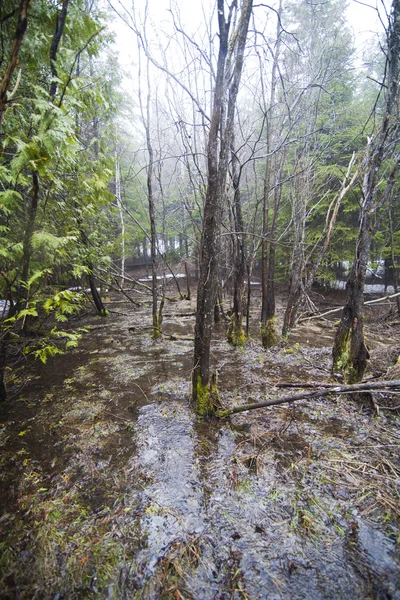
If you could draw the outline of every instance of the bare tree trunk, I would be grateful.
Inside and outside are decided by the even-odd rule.
[[[381,125],[377,134],[368,147],[362,167],[365,174],[362,189],[362,203],[360,208],[359,231],[356,246],[356,254],[346,287],[347,291],[347,299],[336,335],[333,348],[333,372],[342,374],[346,382],[354,383],[362,380],[369,356],[364,334],[363,312],[364,300],[363,293],[372,239],[377,228],[378,212],[390,198],[395,184],[398,171],[398,158],[394,157],[394,163],[389,174],[385,191],[378,197],[378,186],[382,176],[382,164],[393,157],[398,143],[399,121],[398,107],[399,97],[400,24],[400,0],[393,0],[387,35],[386,102]]]
[[[294,326],[298,307],[302,292],[303,280],[302,280],[305,264],[304,254],[306,210],[305,189],[307,189],[307,169],[304,174],[305,182],[301,176],[296,177],[294,193],[292,213],[293,217],[293,232],[294,236],[290,270],[289,289],[289,295],[284,317],[282,332],[282,336],[287,336],[291,328]]]
[[[28,210],[28,214],[23,241],[22,271],[21,278],[24,286],[26,285],[29,277],[29,269],[32,250],[32,239],[36,217],[39,199],[39,179],[37,171],[32,171],[32,190]],[[26,298],[26,293],[24,292],[22,297]]]
[[[152,144],[150,120],[150,103],[151,91],[149,65],[149,59],[147,56],[146,82],[147,88],[146,107],[143,106],[141,88],[141,60],[140,62],[141,50],[138,39],[139,63],[139,100],[142,122],[145,129],[147,150],[148,154],[147,179],[147,188],[148,208],[150,224],[151,270],[152,282],[152,312],[153,330],[152,335],[153,339],[157,339],[162,336],[161,324],[162,314],[157,309],[157,239],[153,190],[154,153]]]
[[[234,242],[234,263],[233,286],[233,309],[231,319],[227,333],[227,340],[234,346],[242,347],[245,343],[245,335],[242,324],[243,318],[243,300],[244,286],[245,264],[244,241],[244,226],[242,214],[240,187],[240,179],[241,171],[239,167],[238,158],[233,149],[232,151],[232,178],[234,194],[233,210],[234,222],[234,230],[233,234]]]
[[[270,232],[269,227],[270,196],[274,188],[272,184],[272,136],[273,132],[272,125],[275,106],[275,102],[277,85],[277,72],[281,41],[281,23],[282,1],[280,1],[278,12],[276,39],[276,45],[273,57],[273,61],[271,79],[271,90],[269,102],[269,108],[266,115],[266,148],[267,154],[265,170],[263,196],[263,230],[262,245],[261,249],[262,253],[262,296],[261,319],[261,338],[263,347],[268,348],[276,345],[275,320],[274,274],[275,258],[275,245],[273,239],[275,232],[277,214],[275,209],[273,219],[275,225]]]
[[[93,265],[89,264],[90,273],[88,275],[88,279],[89,285],[91,292],[92,298],[96,308],[100,316],[105,316],[109,313],[104,306],[99,292],[96,285],[95,277],[93,271]]]
[[[389,213],[390,234],[391,238],[391,256],[392,270],[393,286],[395,294],[397,294],[399,290],[399,279],[398,258],[395,254],[395,249],[394,232],[393,223],[392,208],[391,206]],[[400,296],[396,297],[397,312],[400,317]]]
[[[252,0],[244,0],[238,25],[229,49],[229,31],[235,3],[231,3],[227,20],[225,18],[224,0],[218,0],[219,50],[215,88],[207,151],[208,173],[208,181],[202,228],[200,274],[198,286],[194,352],[194,363],[192,379],[192,398],[196,411],[201,415],[212,414],[218,401],[216,375],[210,376],[210,350],[213,315],[217,289],[217,265],[220,242],[219,233],[230,149],[232,140],[234,114],[238,89],[242,71],[244,51],[252,5]],[[225,109],[224,102],[229,89],[228,105],[224,124]],[[232,70],[230,63],[234,52],[234,64]],[[219,133],[221,133],[221,139],[219,144]]]
[[[123,209],[121,198],[121,191],[120,168],[120,163],[118,155],[116,156],[115,173],[115,195],[119,212],[120,219],[121,233],[121,276],[119,285],[123,290],[125,279],[125,262],[126,258],[125,249],[125,225]]]
[[[21,0],[17,25],[13,43],[12,46],[9,60],[2,80],[0,84],[0,127],[3,119],[7,104],[7,93],[10,86],[12,77],[18,62],[18,56],[28,24],[28,8],[31,0]]]
[[[61,10],[57,16],[56,26],[56,30],[53,36],[50,51],[50,66],[53,80],[52,78],[50,89],[50,96],[53,101],[57,92],[58,82],[57,83],[58,74],[56,64],[58,49],[63,33],[65,25],[67,15],[68,7],[69,0],[63,0]]]
[[[251,284],[252,266],[252,262],[249,257],[246,263],[247,281],[247,289],[246,312],[246,337],[249,337],[250,321],[250,316],[251,294]]]

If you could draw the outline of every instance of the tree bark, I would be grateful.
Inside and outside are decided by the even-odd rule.
[[[56,66],[57,55],[59,46],[63,33],[65,25],[67,15],[68,7],[69,0],[63,0],[61,10],[57,16],[56,25],[56,29],[52,39],[52,43],[50,49],[50,65],[52,77],[50,88],[50,96],[53,102],[57,91],[58,84],[57,82],[58,74]]]
[[[23,282],[23,285],[26,285],[29,277],[29,269],[32,250],[32,239],[36,217],[39,199],[39,177],[37,171],[32,171],[32,187],[27,219],[23,241],[23,248],[22,265],[21,278]],[[26,299],[26,295],[24,292],[23,295]]]
[[[242,213],[240,187],[240,177],[241,173],[238,158],[232,148],[232,179],[234,195],[233,207],[234,225],[233,239],[234,255],[233,296],[233,307],[231,321],[228,328],[227,337],[228,341],[234,346],[242,347],[245,343],[245,334],[243,330],[243,300],[244,286],[245,264],[244,237],[244,226]]]
[[[146,101],[146,107],[143,106],[142,95],[141,72],[141,48],[138,38],[139,66],[138,78],[139,80],[139,101],[142,123],[145,130],[147,150],[148,154],[147,177],[146,179],[147,189],[148,211],[150,223],[150,239],[151,261],[152,291],[152,313],[153,331],[152,335],[153,339],[157,339],[162,336],[161,329],[161,322],[159,318],[162,314],[157,312],[157,239],[155,213],[155,208],[153,192],[154,153],[151,136],[150,113],[150,108],[151,88],[149,66],[149,58],[146,53],[147,62],[146,77],[147,92]]]
[[[307,167],[304,167],[304,173],[296,177],[295,182],[292,212],[294,235],[289,280],[289,295],[284,317],[282,332],[283,337],[288,335],[295,322],[298,307],[302,292],[303,281],[302,277],[304,272],[305,262],[304,252],[305,242],[306,202],[305,197],[307,197],[306,189],[308,189],[308,178]],[[302,165],[302,158],[300,158],[298,164]]]
[[[220,243],[219,234],[229,156],[232,139],[234,115],[239,84],[242,72],[244,52],[252,6],[252,0],[244,0],[234,41],[229,49],[229,32],[233,9],[236,3],[231,4],[228,18],[225,20],[224,0],[218,0],[219,48],[215,88],[207,151],[208,181],[203,219],[200,272],[197,297],[197,307],[195,331],[194,362],[192,381],[192,397],[195,410],[201,415],[212,414],[218,401],[217,396],[216,376],[210,377],[210,350],[213,315],[217,289],[218,256]],[[228,93],[228,106],[225,115],[225,99]],[[231,60],[235,51],[233,67],[231,69]],[[219,134],[221,134],[221,139],[219,144]]]
[[[123,209],[121,197],[120,163],[118,153],[116,153],[115,176],[115,195],[117,203],[120,218],[121,236],[121,269],[120,286],[121,290],[123,289],[125,280],[125,263],[126,259],[125,248],[125,225]]]
[[[276,187],[276,160],[275,164],[275,171],[274,184],[272,184],[273,167],[272,144],[272,137],[273,133],[272,124],[274,115],[277,84],[277,73],[281,42],[281,23],[282,1],[280,1],[277,17],[276,43],[271,74],[271,88],[268,111],[266,115],[266,149],[267,155],[265,169],[263,193],[263,221],[262,256],[262,296],[261,319],[261,338],[263,347],[268,348],[276,345],[275,321],[275,284],[274,280],[275,264],[275,245],[274,240],[277,217],[277,205],[276,200],[278,191]],[[273,190],[275,194],[273,221],[271,229],[269,225],[270,211],[270,197]]]
[[[7,93],[10,86],[12,77],[18,62],[18,56],[28,24],[28,11],[30,0],[21,0],[17,25],[9,59],[3,78],[0,85],[0,127],[3,119],[7,104]]]

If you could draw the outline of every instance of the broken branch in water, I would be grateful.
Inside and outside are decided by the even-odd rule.
[[[394,380],[392,381],[371,382],[349,385],[338,385],[309,392],[305,392],[272,400],[267,400],[262,402],[237,406],[230,409],[220,410],[216,411],[216,417],[225,417],[229,415],[265,407],[301,400],[306,400],[325,397],[334,394],[361,392],[384,391],[400,390],[400,380]]]

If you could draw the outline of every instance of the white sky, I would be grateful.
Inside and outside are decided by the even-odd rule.
[[[347,12],[348,21],[355,35],[355,42],[356,52],[358,56],[358,61],[361,62],[362,58],[362,53],[366,46],[376,42],[378,36],[382,34],[383,30],[383,24],[387,25],[387,17],[385,13],[385,5],[389,6],[388,0],[362,0],[362,2],[357,0],[349,0]]]
[[[390,6],[390,0],[348,0],[347,14],[349,23],[355,34],[355,44],[358,56],[358,61],[361,61],[362,51],[366,44],[371,44],[371,40],[376,39],[377,35],[383,31],[383,26],[378,17],[378,9],[384,23],[386,23],[385,5]],[[132,32],[116,16],[113,28],[115,32],[116,44],[120,57],[121,64],[127,69],[135,60],[137,43]],[[181,15],[182,23],[187,23],[190,29],[194,29],[203,22],[203,4],[207,6],[204,13],[209,14],[213,1],[209,0],[199,1],[175,0],[174,4],[178,7]],[[162,29],[163,21],[167,24],[170,20],[169,9],[172,0],[148,0],[149,11],[152,19],[158,28]],[[124,15],[123,4],[129,9],[131,5],[130,0],[108,0],[120,13]],[[137,11],[142,12],[145,6],[145,0],[133,0]]]

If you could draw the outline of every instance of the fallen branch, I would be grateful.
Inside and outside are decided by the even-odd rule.
[[[279,383],[275,384],[275,387],[280,388],[298,388],[296,389],[302,388],[306,389],[307,388],[317,389],[326,388],[333,388],[337,387],[337,383],[309,383],[300,382],[296,383]]]
[[[338,307],[330,310],[324,313],[314,315],[301,318],[298,320],[298,324],[302,323],[309,320],[326,317],[324,316],[338,312],[344,308],[342,305]],[[400,292],[393,294],[389,295],[365,302],[364,301],[364,305],[370,305],[382,302],[400,296]]]
[[[216,411],[216,417],[225,417],[229,415],[265,407],[286,403],[290,403],[299,400],[306,400],[325,397],[331,394],[338,394],[360,392],[370,392],[378,390],[383,391],[400,390],[400,380],[395,380],[391,381],[387,381],[363,383],[350,385],[339,385],[334,387],[322,389],[310,392],[306,392],[273,400],[267,400],[262,402],[238,406],[228,409]]]
[[[123,288],[118,280],[115,278],[116,285],[118,286],[118,290],[117,291],[121,292],[127,299],[130,302],[134,305],[138,307],[140,307],[140,303],[137,302],[130,297]]]
[[[151,327],[142,327],[141,326],[140,331],[147,330],[155,330],[159,332],[162,336],[168,336],[170,340],[175,341],[188,341],[192,342],[194,341],[194,337],[181,336],[177,334],[169,334],[157,327],[153,326]],[[129,328],[130,331],[134,331],[134,328]]]

